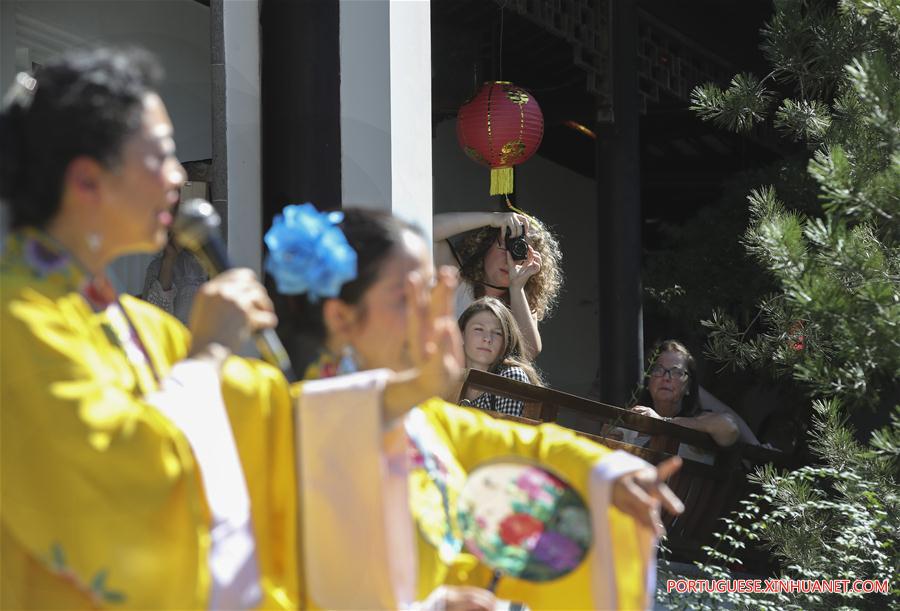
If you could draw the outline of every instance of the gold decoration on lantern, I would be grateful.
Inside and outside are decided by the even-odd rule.
[[[520,89],[509,89],[505,91],[505,92],[508,99],[512,102],[520,106],[522,106],[528,103],[530,99],[526,92]]]
[[[477,162],[482,163],[487,163],[484,157],[478,151],[471,147],[467,146],[464,148],[464,152],[472,159]]]
[[[500,155],[501,163],[506,164],[516,161],[524,155],[526,147],[524,142],[520,139],[514,140],[504,144],[501,149]]]

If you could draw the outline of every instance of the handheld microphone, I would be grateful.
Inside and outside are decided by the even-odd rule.
[[[182,247],[192,252],[212,277],[233,267],[230,261],[220,234],[221,218],[210,203],[202,199],[192,199],[181,203],[172,227],[174,239]],[[254,333],[257,348],[264,360],[280,369],[290,383],[298,380],[290,361],[287,352],[273,329],[264,329]]]

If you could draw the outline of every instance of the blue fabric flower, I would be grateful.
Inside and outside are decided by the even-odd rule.
[[[283,294],[294,295],[306,293],[312,302],[324,297],[337,297],[343,284],[356,278],[357,272],[357,256],[337,224],[343,220],[343,213],[337,211],[328,213],[320,212],[310,203],[299,205],[289,205],[284,208],[283,213],[276,216],[272,226],[265,235],[264,240],[269,252],[266,259],[265,268],[275,279],[278,290]]]

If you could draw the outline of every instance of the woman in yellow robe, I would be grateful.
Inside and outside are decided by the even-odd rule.
[[[585,562],[567,576],[541,585],[504,577],[496,593],[501,598],[524,602],[533,608],[644,608],[653,604],[648,588],[653,576],[653,541],[659,519],[657,507],[661,500],[671,511],[680,512],[680,503],[661,481],[677,467],[676,462],[656,470],[635,457],[600,446],[556,425],[528,426],[497,420],[480,411],[460,408],[435,397],[413,408],[400,425],[413,460],[408,483],[409,508],[413,518],[405,526],[418,534],[412,550],[402,540],[402,528],[397,527],[392,556],[418,556],[418,600],[424,600],[434,589],[446,584],[487,587],[492,575],[470,555],[440,548],[455,515],[456,500],[468,472],[486,461],[511,456],[535,460],[568,480],[591,505],[595,543]],[[423,357],[416,350],[423,343],[414,313],[425,308],[423,287],[429,283],[430,265],[425,242],[415,229],[387,215],[361,210],[346,210],[339,226],[358,256],[359,277],[343,286],[337,299],[298,301],[307,332],[324,347],[323,357],[306,371],[306,379],[328,378],[378,368],[401,370]],[[368,468],[366,454],[355,464],[344,456],[353,446],[339,443],[352,433],[354,405],[328,404],[305,395],[300,397],[300,447],[305,479],[315,479],[323,488],[329,484],[328,468],[337,459],[347,466],[330,478],[351,480]],[[332,541],[332,554],[323,557],[316,546],[304,546],[304,558],[337,573],[354,550],[368,548],[366,530],[342,539],[340,529],[362,505],[352,496],[353,486],[328,493],[312,490],[301,495],[301,514],[315,542]],[[353,606],[353,594],[323,580],[310,585],[312,604],[328,606]],[[331,513],[345,507],[347,520],[336,520],[333,532],[315,514],[326,506]],[[316,403],[321,411],[347,410],[329,423],[304,419]],[[379,470],[370,470],[361,480],[378,479]],[[448,299],[445,319],[455,328]],[[269,265],[278,283],[280,264]],[[428,453],[432,468],[425,470],[423,455]],[[396,450],[385,448],[385,455],[398,459]],[[283,219],[275,220],[279,232],[288,233],[280,225]],[[317,461],[326,473],[316,473]]]
[[[190,344],[187,332],[179,323],[145,302],[122,295],[120,308],[130,320],[151,360],[144,367],[130,360],[111,330],[118,323],[111,309],[95,313],[77,287],[84,277],[70,261],[56,260],[57,268],[41,278],[25,252],[40,249],[45,262],[60,255],[41,235],[28,231],[10,236],[2,265],[2,427],[2,549],[0,570],[3,608],[79,608],[101,606],[132,608],[207,608],[212,584],[209,564],[211,515],[198,466],[188,440],[170,419],[153,406],[153,393],[158,390],[152,370],[166,377],[177,362],[184,361]],[[262,607],[291,608],[297,599],[296,558],[282,543],[294,533],[296,496],[294,492],[289,400],[283,380],[269,385],[271,392],[286,395],[272,399],[259,392],[229,402],[237,417],[232,428],[246,472],[256,474],[247,480],[262,588]],[[226,365],[226,395],[238,395],[248,376],[261,381],[281,374],[266,366],[236,359]],[[253,468],[256,462],[264,462],[267,468]]]
[[[251,330],[274,325],[275,318],[264,290],[248,270],[235,270],[213,281],[198,295],[191,335],[180,323],[150,305],[127,296],[118,297],[103,273],[108,262],[124,253],[157,251],[163,243],[184,174],[175,156],[171,122],[154,88],[158,66],[144,53],[101,50],[74,53],[47,63],[36,76],[19,73],[0,117],[3,138],[0,195],[10,207],[13,228],[0,263],[0,428],[2,452],[0,486],[0,602],[3,608],[127,608],[292,607],[298,599],[296,553],[282,542],[293,534],[296,521],[288,389],[283,380],[254,395],[233,399],[234,427],[223,405],[222,379],[226,395],[234,395],[251,372],[258,383],[278,376],[259,364],[225,361]],[[240,459],[266,463],[245,478]]]

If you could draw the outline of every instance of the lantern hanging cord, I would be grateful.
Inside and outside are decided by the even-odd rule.
[[[498,80],[503,80],[502,66],[503,56],[503,39],[505,6],[508,0],[504,0],[500,5],[500,23],[499,46],[498,76]]]
[[[505,195],[504,197],[507,208],[532,220],[535,220],[534,217],[513,205],[508,195]]]

